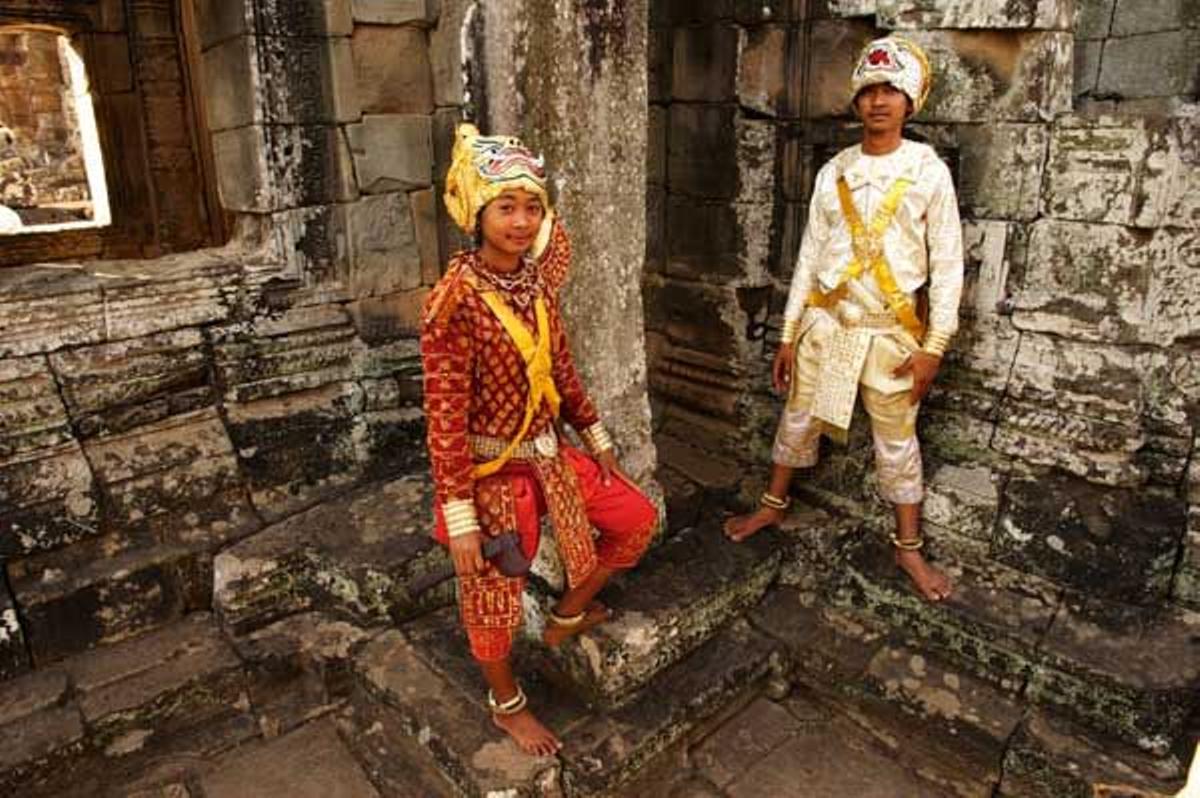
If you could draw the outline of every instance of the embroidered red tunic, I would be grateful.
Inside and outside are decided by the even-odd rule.
[[[425,371],[424,387],[428,445],[438,503],[474,497],[473,458],[468,434],[511,440],[519,431],[526,407],[529,389],[522,357],[507,332],[465,278],[468,271],[483,272],[477,252],[471,251],[457,254],[428,299],[420,343]],[[562,399],[560,413],[566,421],[579,431],[598,421],[598,414],[581,381],[572,358],[560,312],[558,292],[565,279],[571,256],[570,242],[561,224],[555,222],[550,243],[535,266],[546,303],[552,340],[553,378]],[[530,441],[554,422],[550,410],[544,401],[537,410],[525,439]],[[513,311],[531,331],[537,330],[532,301],[522,305],[505,297]]]

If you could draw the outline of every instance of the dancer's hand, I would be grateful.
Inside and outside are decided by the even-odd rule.
[[[482,536],[480,532],[471,533],[450,538],[449,543],[449,549],[456,573],[460,576],[472,576],[481,572],[485,565],[482,553]]]
[[[594,456],[600,470],[601,483],[605,486],[609,486],[614,475],[624,479],[627,482],[631,482],[630,478],[621,470],[616,458],[615,450],[610,448],[603,451]]]
[[[930,388],[936,376],[940,366],[941,358],[918,349],[911,354],[893,372],[893,376],[899,378],[911,372],[913,379],[913,384],[910,394],[910,402],[915,405],[922,401]]]
[[[772,369],[773,384],[776,391],[782,393],[787,391],[791,380],[795,354],[795,344],[781,344],[774,358]]]

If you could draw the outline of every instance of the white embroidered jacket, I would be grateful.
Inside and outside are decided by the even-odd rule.
[[[824,292],[836,287],[843,272],[853,259],[850,231],[840,207],[836,183],[838,176],[844,174],[862,219],[868,225],[894,180],[903,176],[913,180],[883,238],[884,253],[898,285],[910,296],[929,280],[929,331],[951,336],[957,329],[963,278],[962,231],[954,187],[948,167],[930,146],[905,139],[897,150],[882,156],[864,155],[859,144],[842,151],[822,167],[816,178],[807,221],[784,313],[784,321],[799,322],[809,293],[819,285]],[[859,281],[878,296],[883,297],[870,274],[865,272]]]

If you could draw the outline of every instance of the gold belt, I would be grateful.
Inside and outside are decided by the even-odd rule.
[[[518,444],[512,453],[511,460],[531,460],[537,458],[550,458],[556,456],[558,449],[558,440],[554,430],[548,428],[531,440],[525,440]],[[473,454],[478,458],[486,461],[499,457],[508,447],[510,441],[498,437],[470,434],[468,438]]]

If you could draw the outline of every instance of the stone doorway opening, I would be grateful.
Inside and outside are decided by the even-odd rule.
[[[107,226],[111,221],[101,144],[84,60],[66,34],[51,27],[0,27],[0,236]]]

